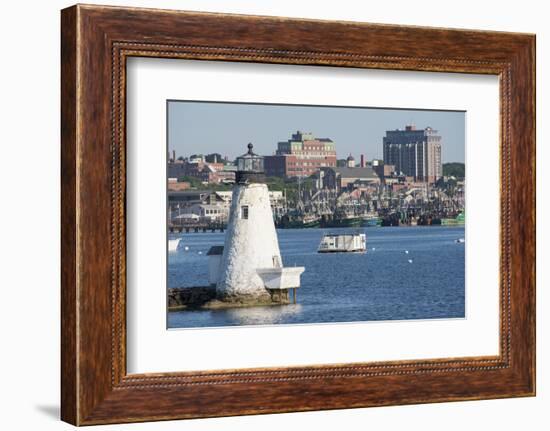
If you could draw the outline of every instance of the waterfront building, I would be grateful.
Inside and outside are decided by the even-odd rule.
[[[201,221],[199,215],[192,213],[185,213],[183,212],[173,216],[171,219],[174,225],[191,224],[197,224]]]
[[[265,182],[264,158],[253,153],[253,145],[249,144],[247,153],[237,159],[238,170],[232,195],[230,213],[220,265],[219,274],[216,290],[218,299],[225,302],[272,303],[273,290],[278,290],[280,299],[282,290],[299,287],[300,275],[305,268],[284,268],[282,262],[267,186]]]
[[[174,178],[177,180],[184,176],[185,176],[185,171],[187,162],[185,162],[182,160],[169,160],[168,164],[167,165],[167,174],[168,178]]]
[[[271,191],[271,189],[268,193],[270,204],[275,217],[279,217],[284,213],[286,206],[286,199],[284,193],[281,191]],[[231,204],[233,191],[216,191],[212,193],[215,194],[217,203],[220,201],[229,208]]]
[[[172,223],[179,224],[186,222],[198,221],[202,217],[206,217],[209,219],[216,218],[217,221],[226,222],[229,209],[229,204],[220,196],[217,193],[210,190],[195,190],[173,191],[169,189],[168,196],[169,218]],[[214,207],[212,208],[201,207],[201,205],[209,205]],[[217,212],[206,212],[207,208],[208,211],[217,210]]]
[[[202,158],[195,158],[193,162],[188,162],[180,160],[170,161],[167,168],[169,178],[175,178],[179,180],[183,177],[188,177],[195,178],[204,183],[211,183],[215,184],[224,183],[234,183],[235,172],[229,169],[225,169],[224,163],[210,163],[202,161]]]
[[[209,222],[223,222],[227,221],[228,215],[228,207],[224,205],[214,204],[194,204],[194,205],[184,208],[177,216],[188,215],[193,215],[197,216],[199,220]]]
[[[319,175],[320,177],[320,188],[340,191],[352,188],[354,184],[360,184],[363,186],[367,184],[372,185],[377,185],[381,182],[379,177],[370,165],[365,167],[341,167],[321,168]]]
[[[335,144],[330,138],[317,138],[311,133],[298,131],[288,140],[283,142],[279,142],[275,155],[265,156],[265,170],[267,176],[288,177],[307,177],[317,173],[321,167],[336,167],[336,155]]]
[[[237,167],[233,164],[227,163],[223,165],[223,171],[226,172],[231,172],[233,175],[233,180],[234,178],[236,173]]]
[[[385,183],[387,178],[389,178],[393,176],[396,170],[395,165],[390,164],[386,164],[383,160],[375,159],[371,163],[372,168],[380,179],[382,183]]]
[[[168,186],[168,199],[169,211],[173,219],[175,218],[191,220],[187,215],[192,214],[199,218],[203,217],[222,222],[227,222],[233,194],[232,190],[226,191],[200,190],[172,190],[171,185],[184,183],[174,183],[169,181]],[[286,210],[286,202],[285,197],[282,191],[269,191],[268,194],[270,205],[275,216],[280,217]]]
[[[211,202],[212,190],[186,190],[184,191],[168,191],[168,200],[169,206],[179,206],[183,207],[186,206],[190,206],[197,203],[207,203]]]
[[[415,181],[419,181],[433,183],[442,177],[441,138],[437,131],[428,126],[424,129],[417,130],[414,125],[407,125],[403,131],[398,129],[391,131],[386,131],[386,135],[383,139],[384,164],[395,165],[395,170],[405,175],[414,177]]]

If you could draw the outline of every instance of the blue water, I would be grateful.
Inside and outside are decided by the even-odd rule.
[[[455,243],[455,239],[464,237],[464,227],[398,227],[366,228],[368,252],[358,254],[350,253],[320,254],[316,251],[324,229],[299,229],[277,230],[284,266],[305,266],[297,294],[297,305],[289,305],[218,310],[182,311],[168,313],[168,328],[181,328],[250,325],[292,324],[441,318],[463,318],[465,314],[465,245]],[[177,252],[168,254],[168,287],[203,286],[208,284],[208,249],[213,245],[223,244],[224,233],[191,233],[181,234],[183,246],[190,247],[187,251],[181,247]],[[349,229],[330,229],[330,232],[344,232]]]

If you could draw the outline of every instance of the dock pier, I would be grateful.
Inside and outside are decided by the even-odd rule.
[[[222,223],[214,223],[198,222],[200,223],[195,223],[169,224],[168,229],[170,233],[190,233],[192,232],[197,233],[202,232],[204,233],[209,232],[213,233],[218,231],[222,233],[226,230],[226,225]]]

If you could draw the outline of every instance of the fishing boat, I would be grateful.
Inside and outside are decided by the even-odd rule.
[[[304,215],[303,217],[288,222],[286,226],[288,228],[316,228],[320,226],[320,218],[316,216],[312,215]]]
[[[303,216],[305,217],[294,218],[284,217],[278,222],[276,224],[278,228],[288,229],[311,228],[316,228],[320,226],[320,218],[313,216]]]
[[[346,228],[350,227],[355,228],[359,227],[363,224],[363,220],[361,217],[349,216],[345,216],[340,218],[335,218],[327,220],[323,225],[323,227],[332,228]]]
[[[366,252],[366,233],[328,233],[323,235],[318,248],[318,253],[356,252]]]
[[[362,226],[367,227],[373,227],[380,226],[382,223],[382,219],[376,215],[368,215],[363,218],[363,221]]]
[[[305,215],[302,220],[303,226],[304,228],[308,228],[319,227],[320,225],[320,217],[319,217],[315,215]]]
[[[465,212],[461,212],[454,218],[445,218],[441,219],[441,224],[447,226],[464,225],[465,223]]]

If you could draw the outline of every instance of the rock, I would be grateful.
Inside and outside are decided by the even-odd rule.
[[[271,291],[265,290],[266,293],[249,295],[244,294],[238,295],[233,295],[217,296],[215,286],[200,286],[198,287],[176,288],[168,289],[168,307],[169,311],[175,311],[189,309],[222,309],[261,306],[281,305],[290,303],[289,299],[288,290],[283,290]]]
[[[168,306],[169,310],[174,310],[190,308],[201,308],[201,306],[216,297],[216,290],[214,286],[207,286],[205,287],[199,287],[177,288],[168,289]]]

